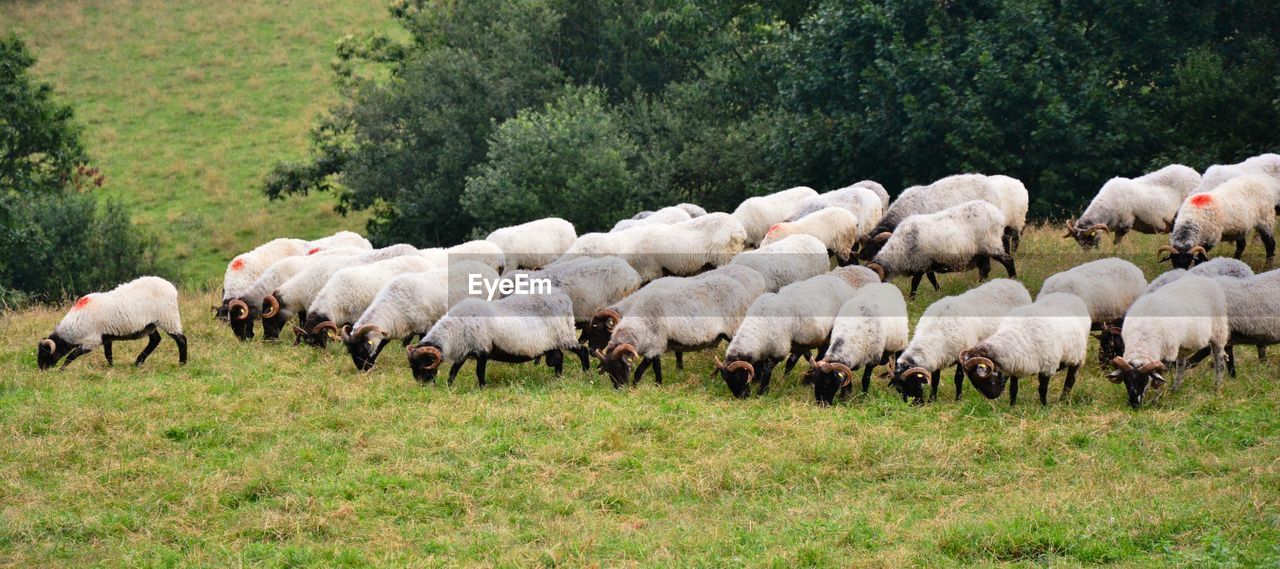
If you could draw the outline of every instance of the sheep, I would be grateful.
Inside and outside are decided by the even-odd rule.
[[[679,223],[642,225],[614,233],[595,233],[582,235],[560,259],[567,260],[580,257],[619,256],[628,262],[647,282],[668,274],[687,276],[727,263],[743,249],[746,233],[736,219],[724,213],[712,213]]]
[[[652,212],[641,212],[647,215],[637,218],[625,219],[618,222],[610,229],[610,234],[643,225],[654,224],[671,224],[686,221],[695,217],[692,212],[679,206],[671,206]]]
[[[1236,278],[1221,276],[1213,278],[1222,290],[1225,298],[1230,329],[1230,339],[1226,347],[1226,361],[1228,373],[1235,378],[1235,360],[1232,346],[1236,344],[1255,345],[1259,359],[1264,360],[1266,356],[1265,346],[1280,343],[1280,279],[1280,271],[1274,270],[1254,276]],[[1210,355],[1202,352],[1199,358]]]
[[[1074,238],[1082,249],[1098,248],[1101,233],[1112,232],[1114,245],[1118,245],[1129,230],[1147,234],[1170,233],[1181,202],[1200,184],[1201,176],[1194,169],[1180,164],[1173,164],[1135,179],[1115,177],[1105,183],[1077,221],[1067,220],[1065,238]]]
[[[775,292],[784,286],[827,272],[830,268],[830,260],[827,253],[827,247],[822,241],[811,235],[799,234],[785,237],[771,242],[756,249],[745,251],[735,256],[730,262],[730,266],[738,265],[753,268],[766,278],[768,291]]]
[[[908,329],[907,306],[899,288],[887,283],[873,283],[862,287],[842,306],[833,323],[828,348],[823,359],[815,362],[804,380],[813,384],[815,401],[826,406],[833,402],[838,390],[842,396],[847,396],[852,388],[853,370],[862,367],[861,389],[864,394],[868,391],[872,372],[876,366],[889,364],[908,345]]]
[[[1249,230],[1253,229],[1264,243],[1267,266],[1274,260],[1275,240],[1273,235],[1275,195],[1280,194],[1280,181],[1264,175],[1246,175],[1230,179],[1210,192],[1191,195],[1184,201],[1179,209],[1169,244],[1160,248],[1157,253],[1169,253],[1168,258],[1174,268],[1190,268],[1193,264],[1207,260],[1208,253],[1222,240],[1236,241],[1234,257],[1239,259],[1244,251]]]
[[[1007,253],[1016,252],[1025,223],[1028,206],[1028,194],[1024,185],[1017,179],[1001,175],[962,174],[943,178],[929,185],[908,188],[889,206],[881,220],[869,234],[873,236],[894,232],[897,226],[913,215],[935,213],[971,200],[984,200],[996,206],[1004,216],[1005,224],[1003,231],[1002,242]],[[872,240],[865,244],[861,253],[863,259],[870,260],[878,253],[884,242]]]
[[[547,365],[554,368],[557,377],[562,374],[564,350],[577,353],[585,372],[589,367],[586,348],[579,346],[575,339],[571,300],[564,293],[552,292],[545,294],[515,295],[489,302],[474,298],[465,299],[453,306],[427,333],[417,345],[408,349],[408,361],[415,379],[423,383],[433,381],[443,360],[454,362],[449,371],[448,381],[450,386],[467,358],[475,359],[478,386],[486,386],[486,369],[489,359],[507,363],[524,363],[545,356]]]
[[[756,380],[756,395],[767,393],[774,366],[785,360],[784,374],[789,373],[799,359],[808,355],[808,351],[818,347],[821,360],[835,318],[841,307],[860,287],[880,281],[879,275],[864,267],[845,267],[784,287],[776,293],[765,293],[752,302],[742,323],[733,334],[723,364],[717,358],[714,365],[735,398],[746,398],[750,393],[751,381]]]
[[[367,250],[345,248],[341,249],[327,249],[311,255],[298,255],[286,257],[274,263],[242,294],[227,301],[227,316],[233,332],[240,341],[253,339],[255,322],[260,315],[263,298],[289,279],[321,259],[332,256],[352,257],[365,253]]]
[[[483,240],[494,244],[504,253],[504,264],[507,269],[537,269],[549,264],[562,255],[573,243],[578,238],[573,224],[563,219],[551,217],[499,229],[488,234]]]
[[[685,352],[710,348],[731,337],[741,322],[754,297],[743,283],[726,273],[674,281],[662,286],[662,294],[645,294],[639,298],[612,328],[610,340],[604,349],[594,351],[599,360],[599,371],[609,376],[616,389],[626,385],[629,375],[633,385],[638,383],[649,367],[653,367],[656,383],[662,384],[661,355],[666,351]],[[633,363],[638,357],[640,361],[632,374]]]
[[[1139,408],[1148,388],[1158,389],[1166,383],[1161,372],[1171,365],[1175,366],[1174,392],[1178,389],[1186,366],[1178,364],[1185,355],[1207,347],[1213,357],[1216,389],[1221,387],[1226,346],[1230,338],[1231,329],[1223,290],[1214,279],[1198,275],[1187,275],[1153,293],[1140,297],[1129,310],[1123,331],[1124,355],[1113,358],[1116,369],[1107,376],[1113,384],[1125,383],[1129,405],[1135,409]]]
[[[1090,324],[1090,313],[1085,301],[1075,294],[1063,293],[1040,294],[1033,304],[1014,308],[1005,314],[996,330],[975,346],[959,354],[959,361],[974,387],[988,399],[998,398],[1008,384],[1010,406],[1016,405],[1019,377],[1037,375],[1040,403],[1046,405],[1050,377],[1065,365],[1067,371],[1061,398],[1066,401],[1074,385],[1077,373],[1086,358]]]
[[[784,221],[792,222],[828,207],[838,207],[846,209],[858,220],[858,237],[865,236],[876,226],[888,205],[888,195],[880,184],[866,180],[854,185],[825,193],[815,197],[803,200]]]
[[[493,268],[501,274],[505,270],[506,261],[504,252],[497,244],[484,240],[474,240],[447,248],[433,248],[420,250],[419,254],[429,260],[436,266],[443,266],[468,260],[483,263]]]
[[[1268,175],[1280,181],[1280,155],[1272,153],[1267,153],[1249,158],[1237,164],[1223,165],[1212,165],[1206,169],[1198,187],[1191,193],[1202,193],[1212,191],[1225,182],[1236,177],[1252,174]],[[1280,203],[1277,203],[1277,214],[1280,214]]]
[[[620,257],[605,257],[572,259],[554,263],[542,270],[529,273],[530,278],[543,278],[549,280],[551,285],[569,296],[573,302],[575,327],[585,330],[598,311],[632,294],[642,286],[642,280],[639,274]]]
[[[702,206],[690,203],[681,203],[674,206],[687,212],[692,219],[698,217],[709,214]]]
[[[1174,281],[1188,274],[1194,274],[1211,277],[1249,278],[1255,274],[1247,264],[1240,260],[1226,257],[1218,257],[1196,265],[1189,269],[1172,269],[1163,273],[1151,281],[1144,290],[1144,294],[1153,292]]]
[[[501,277],[491,267],[474,261],[463,261],[449,266],[418,272],[404,273],[394,277],[382,287],[369,305],[354,323],[343,328],[341,337],[358,370],[367,371],[373,368],[380,353],[391,339],[402,338],[406,347],[415,335],[424,335],[447,311],[450,307],[468,297],[473,275],[492,283]]]
[[[1068,293],[1080,297],[1088,308],[1092,327],[1099,330],[1098,338],[1100,347],[1098,352],[1099,362],[1104,364],[1120,353],[1119,334],[1125,312],[1136,299],[1143,294],[1147,284],[1142,270],[1126,260],[1113,257],[1086,263],[1053,275],[1045,280],[1037,298],[1053,293]]]
[[[228,304],[231,299],[241,296],[245,289],[251,286],[261,274],[277,261],[290,256],[312,254],[328,249],[341,248],[351,248],[368,250],[372,248],[368,241],[357,234],[347,231],[342,231],[330,236],[314,241],[286,238],[280,238],[261,245],[251,251],[238,255],[229,262],[224,275],[222,304],[214,309],[217,317],[224,320],[230,320]]]
[[[79,298],[51,334],[39,342],[37,352],[37,365],[40,370],[47,370],[64,357],[62,369],[76,359],[101,345],[108,365],[113,365],[112,345],[114,341],[136,339],[146,336],[149,342],[135,360],[135,366],[141,366],[161,341],[160,330],[172,337],[178,348],[180,366],[187,363],[187,340],[182,331],[177,290],[171,283],[159,277],[145,276],[120,285],[111,291],[92,293]]]
[[[982,200],[973,200],[934,213],[913,215],[902,221],[894,232],[879,233],[873,241],[885,243],[868,266],[888,277],[898,274],[906,274],[912,277],[910,297],[914,298],[922,277],[926,275],[936,291],[940,287],[933,273],[965,270],[977,266],[980,280],[985,280],[990,271],[990,260],[995,259],[1003,265],[1009,277],[1016,277],[1015,261],[1007,252],[1001,240],[1002,228],[1006,227],[1004,216],[994,205]]]
[[[354,257],[332,256],[316,260],[303,270],[287,280],[269,294],[265,295],[259,308],[263,324],[264,339],[270,341],[277,340],[281,331],[290,318],[297,313],[300,322],[306,321],[306,312],[317,294],[333,274],[345,268],[363,265],[401,256],[419,255],[420,251],[411,245],[399,244],[371,251]]]
[[[848,264],[859,236],[859,220],[847,209],[840,207],[828,207],[805,216],[796,221],[778,223],[771,227],[761,243],[762,247],[794,235],[811,235],[821,240],[829,254],[834,255],[841,265]]]
[[[405,255],[360,266],[346,268],[336,271],[325,283],[308,307],[308,313],[301,327],[294,326],[295,345],[303,341],[311,346],[323,348],[330,336],[337,337],[344,325],[354,323],[373,301],[382,287],[400,274],[422,272],[434,269],[437,265],[420,255]]]
[[[976,345],[996,330],[1002,317],[1012,309],[1031,304],[1031,295],[1021,283],[1007,279],[996,279],[959,295],[944,297],[928,307],[918,321],[913,338],[897,360],[891,385],[901,393],[904,403],[910,396],[918,403],[923,402],[923,387],[930,384],[930,399],[935,399],[941,376],[941,368],[956,361],[955,378],[956,401],[960,399],[964,377],[963,370],[956,360],[961,352]]]
[[[816,191],[808,187],[800,186],[768,195],[749,198],[743,201],[732,214],[747,232],[747,245],[753,247],[757,246],[770,227],[785,220],[803,200],[818,196]]]

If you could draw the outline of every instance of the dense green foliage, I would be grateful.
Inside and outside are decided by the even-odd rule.
[[[5,104],[0,107],[0,302],[10,304],[31,298],[52,299],[112,286],[150,267],[147,239],[134,228],[121,205],[111,202],[102,204],[88,191],[103,186],[104,174],[85,165],[87,159],[74,124],[72,109],[52,99],[50,86],[32,80],[27,71],[36,62],[20,39],[13,35],[0,39],[0,95]]]
[[[577,132],[602,115],[598,145],[614,138],[610,194],[630,197],[595,201],[633,210],[690,199],[712,209],[728,209],[748,195],[799,184],[828,189],[869,177],[896,189],[964,171],[1003,173],[1021,178],[1033,193],[1032,214],[1045,218],[1078,207],[1111,175],[1135,175],[1172,160],[1201,168],[1274,149],[1274,129],[1280,119],[1280,50],[1271,35],[1280,27],[1280,8],[1268,1],[1236,0],[1209,4],[1172,0],[1128,2],[992,0],[973,2],[831,0],[811,3],[691,2],[602,3],[571,0],[525,0],[517,2],[402,2],[392,9],[413,39],[402,46],[379,36],[342,43],[341,58],[382,62],[391,69],[388,81],[348,80],[346,100],[317,132],[314,161],[279,165],[267,181],[271,197],[329,188],[336,179],[344,207],[375,210],[374,238],[427,244],[461,239],[472,229],[560,214],[590,230],[602,227],[590,203],[580,204],[583,185],[568,180],[590,155],[575,136],[549,134],[539,145],[529,121],[550,132]],[[608,107],[542,111],[564,84],[602,89]],[[464,198],[468,181],[486,188],[487,200]],[[523,126],[503,127],[516,115]],[[542,113],[537,121],[521,111]]]

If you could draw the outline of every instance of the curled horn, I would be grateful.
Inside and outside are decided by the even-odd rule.
[[[1087,232],[1092,233],[1097,231],[1101,231],[1105,233],[1109,233],[1109,228],[1104,224],[1100,223],[1096,224],[1088,229]]]
[[[263,304],[266,309],[263,311],[262,316],[265,319],[274,318],[280,311],[279,301],[274,296],[274,294],[270,294],[263,298]]]
[[[872,238],[873,242],[882,243],[890,238],[893,232],[884,231],[876,235]]]
[[[1125,371],[1130,371],[1134,368],[1121,356],[1116,356],[1112,359],[1112,363],[1119,369]]]
[[[1188,254],[1193,256],[1202,255],[1207,256],[1207,250],[1202,246],[1198,245],[1191,248],[1188,252]]]
[[[847,366],[843,364],[834,362],[828,362],[824,360],[815,363],[823,373],[828,373],[835,372],[843,375],[842,387],[850,384],[852,380],[853,374],[852,370]]]
[[[740,370],[746,370],[747,374],[746,382],[750,383],[754,377],[754,368],[751,363],[743,360],[737,360],[726,365],[724,368],[728,373],[734,373]]]
[[[918,376],[922,379],[929,378],[931,374],[929,371],[921,367],[913,367],[904,371],[901,378],[908,378],[914,376]]]
[[[594,352],[595,355],[602,360],[607,359],[607,354],[606,354],[600,349],[596,349]]]
[[[1179,250],[1170,245],[1163,245],[1157,249],[1157,255],[1164,253],[1177,254]]]
[[[409,358],[411,362],[422,358],[430,356],[432,359],[431,363],[427,365],[426,369],[431,370],[438,368],[441,364],[442,360],[442,355],[439,349],[433,346],[424,346],[414,349],[410,347]]]
[[[367,337],[371,333],[375,331],[385,336],[387,333],[378,326],[374,324],[365,324],[352,331],[350,325],[343,327],[350,339],[362,339]]]
[[[966,373],[972,374],[980,378],[985,378],[990,376],[991,372],[995,370],[996,366],[989,358],[978,356],[971,356],[964,360],[963,365],[965,369]]]
[[[714,377],[716,372],[722,371],[726,368],[723,363],[718,356],[713,356],[713,367],[709,375],[710,377]]]
[[[332,335],[336,335],[338,333],[339,329],[335,323],[331,320],[327,320],[315,326],[311,331],[312,334],[319,334],[322,332],[328,332]]]
[[[1073,238],[1075,231],[1075,227],[1073,219],[1069,218],[1066,222],[1066,227],[1067,231],[1065,235],[1062,236],[1065,238]]]
[[[621,319],[621,315],[617,310],[610,308],[607,308],[596,311],[595,318],[599,318],[608,319],[605,325],[608,330],[612,330]]]
[[[237,298],[229,301],[228,306],[229,313],[237,320],[244,320],[248,318],[250,313],[249,306],[241,299]],[[236,316],[236,311],[237,309],[241,310],[240,314]]]
[[[341,329],[341,339],[345,342],[349,342],[351,339],[351,325],[344,325]]]
[[[871,262],[864,266],[877,274],[881,282],[885,282],[885,272],[882,266],[877,263]]]
[[[1164,370],[1164,363],[1158,360],[1154,360],[1140,367],[1138,371],[1142,373],[1146,373],[1159,372]]]
[[[629,360],[639,356],[638,352],[632,344],[624,343],[615,347],[609,354],[610,358],[617,359],[623,357],[624,354],[631,354],[627,359]]]
[[[52,353],[52,352],[56,350],[56,343],[52,340],[48,338],[41,339],[40,346],[44,346],[48,348],[48,351]]]

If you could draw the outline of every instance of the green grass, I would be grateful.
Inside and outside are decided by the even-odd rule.
[[[160,256],[186,282],[200,286],[219,282],[227,259],[262,242],[283,235],[311,238],[340,229],[362,229],[364,216],[344,218],[333,212],[331,197],[319,195],[270,205],[259,190],[261,179],[275,160],[304,156],[309,128],[337,97],[329,69],[334,41],[344,34],[392,27],[382,0],[311,0],[214,2],[141,0],[114,3],[100,0],[0,1],[0,32],[17,31],[38,56],[37,77],[54,85],[61,100],[74,106],[90,154],[107,175],[105,194],[125,200],[138,223],[161,238]]]
[[[1280,396],[1274,386],[1277,363],[1258,363],[1252,349],[1239,350],[1241,376],[1215,395],[1207,369],[1196,369],[1183,388],[1134,413],[1093,362],[1087,366],[1070,402],[1057,401],[1063,374],[1055,376],[1048,409],[1026,396],[1017,407],[983,399],[970,387],[961,402],[953,402],[947,373],[939,401],[919,408],[905,405],[878,380],[867,397],[820,409],[794,376],[778,380],[769,396],[733,401],[720,380],[707,380],[709,354],[691,358],[684,374],[666,360],[667,384],[616,391],[602,377],[573,370],[557,381],[546,368],[493,364],[488,389],[478,389],[469,364],[455,387],[414,383],[398,350],[390,348],[374,372],[356,373],[344,351],[238,342],[207,313],[214,296],[185,292],[183,306],[193,361],[181,369],[168,339],[142,370],[107,366],[98,351],[61,372],[36,372],[33,346],[61,318],[61,307],[6,315],[0,348],[0,566],[529,566],[968,566],[972,565],[1275,566],[1280,563]],[[1046,229],[1024,239],[1020,278],[1034,289],[1051,272],[1110,252],[1081,253]],[[911,304],[914,315],[938,297],[973,286],[973,273],[943,276],[943,292],[925,291]],[[1154,277],[1153,238],[1144,238],[1121,249]],[[128,362],[142,343],[117,344],[118,361]]]

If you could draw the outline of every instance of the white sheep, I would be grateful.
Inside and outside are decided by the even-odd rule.
[[[746,233],[734,217],[722,213],[712,213],[675,224],[647,224],[614,233],[596,233],[581,235],[561,260],[585,257],[619,256],[628,262],[646,282],[667,275],[687,276],[727,263],[743,249]]]
[[[1089,309],[1078,295],[1065,293],[1040,294],[1033,304],[1017,307],[1007,312],[994,332],[972,348],[961,353],[958,359],[976,389],[990,400],[999,397],[1008,384],[1011,406],[1016,404],[1019,378],[1033,375],[1037,376],[1040,402],[1046,406],[1049,382],[1052,375],[1065,366],[1067,370],[1061,400],[1067,399],[1086,356],[1090,325]]]
[[[108,365],[113,363],[112,344],[116,341],[148,337],[148,344],[137,357],[135,365],[140,366],[161,342],[160,330],[164,332],[174,340],[178,348],[180,365],[187,363],[187,341],[182,332],[176,287],[160,277],[145,276],[120,285],[111,291],[91,293],[78,299],[50,336],[40,340],[37,352],[38,367],[42,370],[50,368],[65,356],[64,368],[76,359],[101,345]]]
[[[562,373],[564,351],[574,352],[579,356],[584,371],[588,370],[588,356],[585,347],[579,346],[575,338],[571,302],[568,296],[558,292],[543,294],[515,295],[489,302],[473,298],[463,300],[455,305],[432,327],[418,344],[408,349],[408,360],[415,379],[424,383],[434,379],[443,360],[453,361],[447,381],[451,384],[467,358],[476,359],[476,374],[479,386],[486,386],[486,368],[489,360],[510,363],[523,363],[544,356],[548,365],[554,368],[557,376]]]
[[[895,231],[898,225],[913,215],[936,213],[972,200],[983,200],[995,205],[1004,216],[1005,224],[1002,240],[1007,253],[1016,252],[1025,223],[1029,202],[1027,190],[1020,180],[1001,175],[961,174],[944,178],[926,186],[917,186],[905,189],[888,208],[876,227],[869,233],[873,236]],[[883,242],[867,242],[862,252],[863,259],[870,260],[875,256]]]
[[[670,206],[651,212],[644,212],[644,217],[625,219],[618,222],[610,229],[611,233],[622,231],[643,225],[654,224],[671,224],[686,221],[695,217],[689,210],[679,206]]]
[[[735,265],[749,267],[756,270],[766,279],[768,291],[775,292],[784,286],[827,272],[831,266],[826,245],[819,239],[811,235],[799,234],[772,241],[756,249],[745,251],[735,256],[731,261],[729,266]]]
[[[419,250],[419,254],[429,260],[436,266],[443,266],[464,261],[473,261],[485,264],[495,269],[500,273],[504,272],[506,262],[504,251],[496,244],[486,240],[473,240],[454,246],[446,248],[439,247]]]
[[[1044,281],[1037,298],[1048,294],[1061,293],[1073,294],[1081,298],[1089,310],[1092,326],[1099,331],[1099,361],[1104,364],[1120,353],[1119,334],[1125,312],[1136,299],[1143,294],[1147,284],[1142,270],[1126,260],[1113,257],[1086,263],[1052,275]]]
[[[889,203],[888,194],[881,185],[872,181],[865,180],[854,185],[824,193],[815,197],[808,198],[799,203],[785,221],[792,222],[828,207],[838,207],[846,209],[858,220],[858,237],[866,236],[878,223]]]
[[[568,295],[573,302],[575,325],[579,328],[586,328],[599,310],[615,303],[637,291],[643,283],[639,274],[620,257],[606,257],[570,259],[554,263],[541,270],[529,273],[530,278],[547,279],[553,287]]]
[[[908,344],[908,319],[906,302],[898,288],[888,283],[873,283],[862,287],[842,306],[833,323],[828,347],[823,358],[815,362],[804,380],[813,384],[815,400],[821,404],[831,404],[838,391],[846,397],[852,387],[853,370],[863,367],[861,383],[862,393],[868,392],[872,372],[876,366],[889,364]]]
[[[1221,165],[1212,165],[1206,169],[1198,186],[1193,193],[1200,193],[1212,191],[1222,184],[1236,177],[1253,174],[1265,175],[1280,180],[1280,155],[1272,153],[1267,153],[1249,158],[1237,164]]]
[[[1003,214],[992,204],[983,200],[973,200],[934,213],[913,215],[902,221],[892,233],[887,232],[877,235],[873,241],[884,243],[869,266],[889,277],[900,273],[912,276],[910,295],[913,299],[923,276],[927,276],[936,291],[939,287],[934,274],[938,272],[962,271],[977,266],[980,280],[985,280],[990,271],[990,261],[994,259],[1003,265],[1009,277],[1016,277],[1016,267],[1013,259],[1006,251],[1001,239],[1006,224]]]
[[[1187,275],[1153,293],[1140,297],[1128,311],[1123,331],[1124,355],[1113,358],[1116,369],[1108,376],[1112,383],[1125,383],[1130,406],[1136,409],[1140,406],[1148,386],[1159,389],[1165,382],[1161,372],[1169,365],[1175,366],[1176,372],[1173,389],[1178,389],[1186,366],[1179,364],[1185,356],[1207,347],[1214,360],[1215,387],[1221,387],[1226,346],[1231,332],[1225,296],[1219,284],[1213,279],[1198,275]]]
[[[263,297],[262,304],[259,308],[263,324],[264,339],[269,340],[276,340],[284,326],[293,315],[298,315],[300,322],[305,321],[307,311],[315,297],[334,273],[343,269],[407,255],[419,255],[419,250],[411,245],[397,244],[352,257],[336,255],[328,256],[322,259],[317,259],[303,270],[287,280],[271,293]]]
[[[747,245],[753,247],[759,244],[770,227],[785,220],[803,200],[817,196],[817,192],[809,187],[800,186],[768,195],[749,198],[743,201],[732,214],[747,232]]]
[[[1231,376],[1236,377],[1233,344],[1255,345],[1257,349],[1260,361],[1266,357],[1265,348],[1270,345],[1280,343],[1280,270],[1274,270],[1254,276],[1235,278],[1227,276],[1219,276],[1214,279],[1223,291],[1226,304],[1231,335],[1226,350],[1227,369]],[[1204,352],[1201,357],[1209,355]]]
[[[840,207],[827,207],[793,221],[778,223],[771,227],[761,242],[762,248],[793,235],[810,235],[822,241],[826,250],[842,264],[847,264],[852,256],[860,234],[859,220],[847,209]]]
[[[936,399],[942,367],[956,363],[955,377],[956,399],[960,398],[964,377],[963,370],[957,360],[959,353],[976,345],[996,330],[1003,316],[1014,308],[1031,304],[1031,295],[1021,283],[1007,279],[996,279],[958,295],[945,297],[931,304],[919,319],[912,340],[897,360],[891,385],[901,392],[904,402],[911,396],[918,402],[923,402],[923,386],[930,385],[930,399]]]
[[[373,301],[381,289],[396,276],[406,273],[424,272],[436,268],[434,263],[422,256],[416,255],[405,255],[364,265],[345,268],[335,272],[322,287],[308,307],[308,314],[301,327],[295,327],[296,343],[303,342],[316,347],[324,347],[328,338],[338,336],[342,326],[354,323]]]
[[[647,369],[652,365],[657,383],[662,383],[661,357],[666,351],[685,352],[711,348],[732,336],[742,320],[753,298],[750,291],[738,280],[726,273],[672,281],[660,288],[663,294],[645,294],[636,301],[611,330],[611,337],[604,350],[594,352],[600,360],[600,371],[610,376],[615,387],[623,387],[631,376],[631,384],[638,383]],[[632,366],[637,357],[640,361],[632,376]]]
[[[242,294],[227,301],[227,316],[233,332],[239,340],[248,340],[254,338],[254,324],[260,315],[263,299],[286,281],[320,260],[333,256],[352,257],[369,252],[363,249],[341,248],[343,249],[328,249],[309,255],[297,255],[286,257],[274,263]]]
[[[1200,183],[1201,177],[1193,168],[1178,164],[1173,164],[1135,179],[1115,177],[1105,183],[1077,221],[1067,220],[1065,238],[1074,238],[1083,249],[1096,248],[1100,241],[1100,233],[1112,232],[1115,245],[1119,244],[1128,231],[1132,230],[1147,234],[1170,233],[1180,205]]]
[[[1174,281],[1188,274],[1193,274],[1211,277],[1218,277],[1245,278],[1254,276],[1254,272],[1247,264],[1240,260],[1226,257],[1219,257],[1196,265],[1190,269],[1172,269],[1163,273],[1151,281],[1144,290],[1144,294],[1153,292]]]
[[[287,238],[279,238],[263,244],[248,252],[238,255],[229,262],[224,275],[222,304],[217,309],[217,316],[225,320],[229,319],[228,304],[231,299],[238,297],[249,287],[274,263],[289,256],[312,254],[329,249],[340,248],[350,248],[366,250],[373,249],[368,241],[359,235],[348,231],[341,231],[331,236],[312,241]]]
[[[709,213],[702,207],[698,205],[690,203],[679,203],[675,207],[685,210],[693,218],[700,217]]]
[[[784,374],[790,372],[800,357],[805,357],[810,350],[817,348],[821,359],[836,316],[843,305],[859,288],[879,281],[879,275],[864,267],[850,266],[783,287],[776,293],[765,293],[752,302],[741,324],[733,334],[723,363],[716,361],[716,368],[735,397],[743,398],[749,395],[751,383],[755,380],[757,396],[768,391],[773,369],[778,363],[785,361]]]
[[[406,346],[415,335],[424,335],[452,306],[465,299],[473,297],[469,294],[473,278],[493,282],[500,278],[494,269],[484,264],[471,261],[463,261],[449,266],[418,272],[411,272],[398,275],[385,284],[357,320],[343,329],[342,338],[358,370],[367,371],[373,367],[381,351],[391,339],[401,338]]]
[[[1280,181],[1264,175],[1245,175],[1228,180],[1210,192],[1191,195],[1183,203],[1178,212],[1169,244],[1160,248],[1159,252],[1167,252],[1174,268],[1189,268],[1197,262],[1207,260],[1208,253],[1221,241],[1236,241],[1234,257],[1238,259],[1243,254],[1249,231],[1254,229],[1264,244],[1267,264],[1272,263],[1275,252],[1275,240],[1273,236],[1275,201],[1273,196],[1280,193]]]
[[[483,240],[494,244],[502,251],[506,269],[536,269],[546,266],[561,256],[573,243],[577,237],[573,224],[563,219],[554,217],[536,220],[513,226],[496,229]]]

